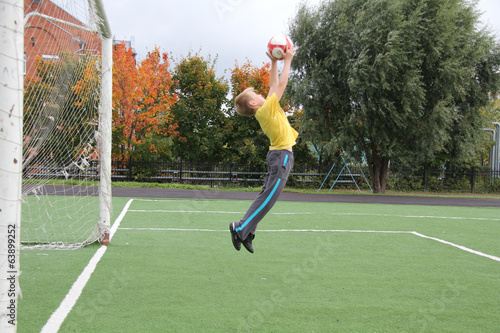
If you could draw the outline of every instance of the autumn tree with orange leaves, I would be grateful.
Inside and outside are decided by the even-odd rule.
[[[117,160],[125,160],[131,157],[138,158],[144,161],[156,160],[168,157],[172,138],[176,138],[178,134],[178,124],[174,122],[171,112],[171,108],[177,102],[177,95],[169,93],[172,82],[169,59],[166,53],[161,54],[157,47],[151,52],[149,52],[144,60],[137,64],[131,49],[122,44],[117,44],[113,53],[113,157]]]

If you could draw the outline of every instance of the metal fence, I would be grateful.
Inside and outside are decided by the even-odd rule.
[[[249,165],[202,163],[194,163],[182,161],[168,162],[151,162],[130,161],[126,162],[113,162],[112,181],[166,182],[201,185],[207,185],[212,187],[231,186],[259,186],[263,184],[267,170],[265,165]],[[469,169],[451,170],[425,168],[391,168],[388,175],[387,190],[402,191],[484,193],[500,193],[500,172],[491,172],[488,167],[477,167]],[[331,169],[331,166],[305,165],[295,165],[286,186],[298,188],[331,189],[333,188],[371,190],[366,181],[371,182],[368,168],[355,165],[350,165],[348,169],[340,165]]]
[[[469,169],[440,169],[422,168],[418,169],[410,168],[406,168],[392,169],[389,174],[388,181],[388,187],[393,190],[406,191],[446,192],[479,193],[500,193],[500,171],[492,171],[487,167],[474,167]]]

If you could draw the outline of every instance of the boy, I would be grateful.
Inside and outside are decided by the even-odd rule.
[[[287,85],[291,61],[296,53],[293,46],[284,54],[284,66],[279,79],[277,61],[271,58],[270,89],[266,100],[262,95],[256,94],[253,88],[248,88],[235,98],[235,107],[238,114],[246,116],[255,116],[264,132],[268,137],[271,143],[267,157],[268,172],[262,189],[242,219],[238,222],[234,222],[229,225],[233,245],[239,252],[242,243],[249,252],[254,253],[252,242],[255,236],[257,225],[277,201],[285,185],[294,162],[292,147],[296,142],[298,134],[290,125],[286,116],[279,103]]]

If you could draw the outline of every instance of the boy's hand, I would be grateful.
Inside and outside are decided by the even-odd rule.
[[[284,56],[284,60],[287,61],[287,60],[290,61],[292,60],[295,54],[295,49],[293,43],[290,48],[285,52]]]
[[[266,51],[266,55],[268,56],[272,63],[273,62],[277,62],[277,60],[273,57],[272,56],[269,51],[270,50]]]

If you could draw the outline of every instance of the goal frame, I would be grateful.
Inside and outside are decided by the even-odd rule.
[[[17,331],[18,299],[20,291],[19,284],[20,267],[19,263],[20,243],[22,188],[23,131],[24,53],[24,31],[25,21],[23,0],[3,0],[0,16],[0,91],[0,169],[0,332],[10,333]],[[111,180],[112,96],[112,33],[104,9],[102,0],[88,0],[89,8],[95,15],[98,20],[98,32],[101,38],[102,48],[101,52],[102,62],[101,95],[99,109],[99,147],[100,153],[99,212],[98,229],[101,236],[100,242],[104,245],[108,245],[111,214]]]

